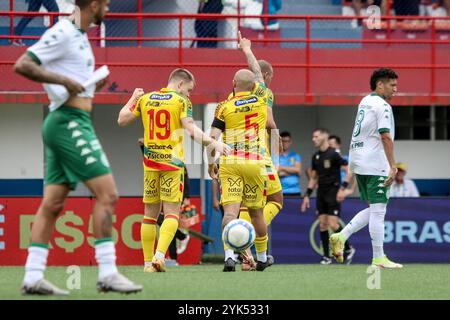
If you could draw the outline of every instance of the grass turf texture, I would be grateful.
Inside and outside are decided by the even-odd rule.
[[[237,272],[226,273],[222,272],[222,265],[214,264],[206,265],[169,267],[167,273],[142,273],[143,267],[119,267],[120,271],[134,281],[144,285],[144,291],[138,294],[124,295],[114,293],[98,294],[96,290],[97,267],[81,267],[81,290],[72,290],[70,296],[64,298],[33,296],[22,297],[19,290],[23,276],[23,267],[0,267],[0,299],[142,299],[213,300],[230,299],[234,300],[245,299],[281,299],[285,300],[308,299],[450,299],[450,287],[446,280],[450,279],[450,269],[448,265],[438,264],[410,264],[399,270],[381,270],[381,289],[367,289],[367,280],[372,274],[367,273],[368,265],[353,265],[349,266],[332,264],[328,266],[314,265],[275,265],[262,272],[242,272],[237,264]],[[62,288],[66,288],[66,282],[69,276],[66,272],[67,267],[49,267],[46,272],[46,278]]]

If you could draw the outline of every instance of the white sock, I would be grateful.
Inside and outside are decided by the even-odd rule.
[[[370,204],[370,211],[369,230],[372,242],[373,254],[373,258],[380,258],[384,256],[383,246],[385,229],[384,231],[384,221],[386,210],[387,205],[382,203]]]
[[[99,279],[103,279],[113,274],[118,272],[115,261],[116,261],[115,247],[113,241],[103,241],[95,245],[95,255],[99,268]]]
[[[262,252],[258,252],[256,253],[257,255],[257,261],[263,262],[263,263],[267,261],[267,256],[266,251]]]
[[[229,260],[228,259],[228,258],[232,258],[235,262],[236,261],[234,251],[232,249],[228,249],[226,250],[225,251],[225,261]]]
[[[346,239],[347,239],[354,233],[355,233],[364,227],[369,223],[370,212],[370,208],[366,208],[358,213],[354,217],[344,228],[341,232],[345,238]]]
[[[25,266],[25,272],[24,283],[31,285],[42,279],[43,279],[43,275],[46,267],[47,259],[49,251],[48,248],[41,247],[37,246],[30,246],[28,249],[28,253],[27,260]]]
[[[155,255],[153,256],[159,259],[164,261],[165,257],[165,254],[160,251],[156,251]]]
[[[144,264],[145,267],[151,266],[152,264],[152,262],[150,261],[145,261]]]

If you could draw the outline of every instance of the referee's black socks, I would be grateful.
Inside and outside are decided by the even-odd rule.
[[[324,256],[328,257],[329,259],[329,235],[328,230],[324,230],[326,231],[320,231],[320,235],[323,248],[324,252]]]

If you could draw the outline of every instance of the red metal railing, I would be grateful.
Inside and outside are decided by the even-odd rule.
[[[450,45],[450,40],[437,40],[437,21],[445,20],[450,22],[450,17],[401,17],[402,20],[415,20],[426,21],[431,31],[431,39],[392,39],[391,35],[393,28],[390,21],[397,19],[399,17],[385,16],[380,19],[388,21],[386,31],[386,39],[319,39],[311,37],[311,25],[313,21],[322,21],[364,19],[363,17],[352,17],[332,15],[318,15],[314,16],[304,15],[267,15],[267,2],[264,7],[265,15],[240,15],[240,4],[238,4],[238,14],[210,14],[142,13],[142,0],[138,0],[138,13],[108,13],[106,19],[134,19],[138,21],[137,36],[115,37],[91,37],[92,40],[119,41],[136,41],[138,46],[147,41],[174,41],[178,43],[178,59],[171,64],[154,62],[138,63],[133,62],[107,63],[112,66],[135,67],[165,67],[169,66],[204,67],[244,67],[246,64],[230,63],[212,63],[208,62],[186,63],[184,57],[184,41],[214,41],[221,42],[228,41],[237,42],[237,36],[230,38],[202,38],[190,36],[183,36],[183,25],[185,20],[200,19],[216,20],[235,19],[240,22],[244,18],[264,19],[263,37],[250,39],[254,42],[266,45],[270,43],[304,43],[305,59],[303,63],[273,63],[274,68],[298,68],[305,69],[305,97],[311,97],[311,69],[339,68],[349,68],[370,69],[382,66],[388,66],[399,69],[426,69],[431,71],[431,89],[430,96],[435,98],[436,90],[436,69],[450,69],[450,64],[437,63],[438,45]],[[313,63],[311,58],[312,44],[320,43],[372,44],[384,45],[403,44],[430,45],[430,60],[423,63],[411,64],[391,64],[382,62],[378,65],[373,63],[363,64],[349,63],[343,64]],[[291,20],[302,21],[305,25],[306,34],[304,38],[269,38],[267,24],[269,18],[281,20]],[[143,20],[149,19],[171,19],[178,22],[178,35],[171,37],[145,37],[142,32]],[[0,11],[0,16],[10,16],[10,35],[0,35],[0,39],[38,39],[38,36],[14,36],[13,31],[13,22],[14,16],[50,16],[52,25],[54,17],[60,13],[52,13]],[[15,61],[0,61],[0,65],[11,65]],[[13,0],[10,0],[9,4],[13,6]]]

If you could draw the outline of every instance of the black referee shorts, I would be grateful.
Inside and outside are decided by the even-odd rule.
[[[334,187],[322,188],[318,187],[317,194],[316,208],[317,208],[316,214],[319,215],[325,214],[328,215],[340,217],[341,205],[336,199],[337,194],[339,190],[339,186]]]

